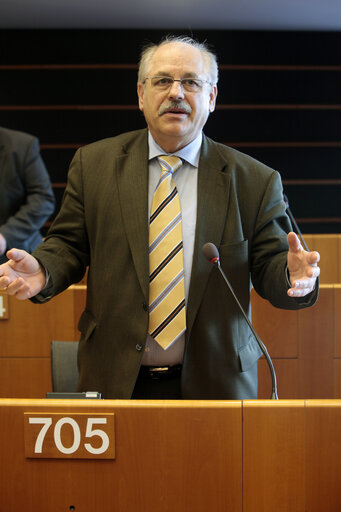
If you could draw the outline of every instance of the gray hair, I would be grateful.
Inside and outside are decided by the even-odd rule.
[[[211,51],[205,42],[201,43],[188,36],[174,36],[168,35],[157,44],[151,43],[145,46],[142,51],[139,63],[138,76],[138,83],[144,83],[147,76],[151,60],[156,50],[160,47],[170,43],[178,43],[187,44],[192,46],[200,51],[206,64],[210,77],[211,84],[217,84],[218,80],[218,67],[216,55]]]

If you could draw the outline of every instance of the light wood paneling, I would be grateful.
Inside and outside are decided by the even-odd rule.
[[[6,512],[22,511],[35,512],[43,508],[51,512],[86,510],[97,512],[109,510],[151,512],[205,512],[209,511],[220,512],[339,512],[341,508],[341,400],[176,401],[70,400],[0,400],[0,474],[7,476],[0,479],[0,504],[6,504]],[[55,413],[64,416],[114,414],[116,460],[69,459],[31,459],[25,457],[24,413],[46,415]],[[81,431],[81,444],[85,440]]]
[[[298,312],[280,309],[273,307],[269,302],[261,298],[253,288],[251,293],[252,307],[252,321],[257,333],[260,335],[261,339],[271,353],[272,357],[276,358],[280,357],[287,358],[298,357]]]
[[[300,311],[299,316],[299,394],[298,398],[329,398],[333,397],[333,363],[334,345],[333,312],[334,290],[332,286],[324,285],[320,290],[318,302],[315,306]]]
[[[280,398],[341,398],[341,394],[335,394],[339,388],[337,384],[337,377],[334,373],[335,369],[334,358],[341,358],[341,285],[320,285],[319,298],[315,306],[295,312],[289,312],[274,308],[268,303],[262,299],[253,291],[252,298],[254,325],[259,336],[266,346],[271,357],[276,371]],[[271,389],[271,382],[269,372],[265,360],[261,358],[258,365],[259,371],[259,398],[269,398]]]
[[[9,296],[8,301],[9,319],[0,321],[0,397],[44,398],[46,392],[51,391],[50,344],[52,340],[61,340],[70,341],[79,339],[79,332],[77,328],[79,318],[85,304],[86,286],[73,286],[47,303],[40,306],[29,301],[19,301],[13,297]]]
[[[306,242],[310,250],[314,250],[319,252],[321,257],[319,265],[321,269],[321,273],[320,282],[324,284],[341,283],[341,234],[316,234],[314,235],[303,235]]]
[[[0,357],[0,396],[6,398],[45,398],[45,393],[52,390],[50,358],[46,357],[19,358],[15,357],[8,358]]]
[[[96,512],[107,511],[171,512],[178,511],[213,512],[242,511],[242,413],[241,402],[235,402],[119,401],[64,400],[36,401],[0,401],[0,430],[7,434],[0,437],[0,474],[7,476],[0,479],[0,504],[6,504],[6,512],[47,510],[51,512],[58,512],[71,510]],[[23,416],[25,412],[35,413],[48,412],[69,413],[115,413],[116,447],[116,457],[115,461],[93,460],[72,460],[26,459],[24,453]]]
[[[334,287],[334,342],[335,340],[334,347],[334,356],[337,358],[341,358],[341,284]],[[341,399],[341,394],[340,397]]]
[[[341,359],[334,359],[334,363],[333,367],[334,371],[334,397],[341,398]]]
[[[0,357],[50,357],[50,343],[52,339],[59,340],[77,340],[79,336],[77,329],[78,318],[85,302],[86,287],[76,286],[57,296],[52,300],[44,304],[38,305],[28,301],[19,301],[13,296],[8,297],[9,320],[0,320]]]
[[[73,296],[73,319],[74,335],[73,339],[78,340],[79,338],[78,323],[81,315],[85,308],[86,304],[86,296],[87,288],[85,284],[75,285],[69,288]],[[62,337],[57,339],[62,340]]]
[[[244,401],[243,406],[243,472],[244,512],[270,512],[275,510],[279,512],[304,512],[304,487],[305,483],[304,458],[305,453],[304,446],[304,401]]]
[[[333,401],[306,401],[306,408],[306,510],[310,512],[340,512],[341,506],[341,400]]]

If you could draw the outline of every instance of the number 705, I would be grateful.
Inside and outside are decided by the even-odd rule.
[[[80,457],[86,457],[86,453],[91,456],[102,456],[112,448],[114,431],[113,424],[113,415],[108,415],[108,417],[86,417],[82,414],[70,416],[53,415],[30,415],[28,418],[28,426],[25,428],[31,428],[35,425],[42,425],[37,435],[35,428],[33,444],[35,445],[26,451],[27,456],[58,457],[64,456],[69,456],[78,452],[85,451],[85,455]],[[32,435],[25,436],[28,440],[32,439]],[[53,452],[58,452],[54,456]]]

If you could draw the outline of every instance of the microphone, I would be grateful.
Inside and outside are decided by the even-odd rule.
[[[256,340],[266,359],[270,371],[272,382],[272,388],[271,399],[278,400],[277,387],[277,381],[275,372],[273,364],[266,347],[260,339],[255,330],[243,308],[238,299],[230,283],[222,269],[220,264],[220,260],[219,253],[217,248],[214,244],[209,242],[205,244],[202,248],[203,253],[207,260],[218,268],[233,297],[239,308],[250,329]]]
[[[289,207],[289,202],[288,197],[284,194],[283,193],[283,198],[286,206],[286,210],[289,217],[293,226],[300,238],[302,242],[304,249],[309,252],[309,249],[300,230],[292,213]]]

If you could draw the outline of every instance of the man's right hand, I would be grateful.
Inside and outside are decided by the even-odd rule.
[[[46,280],[46,276],[45,272],[37,260],[31,255],[25,251],[17,249],[12,249],[7,252],[6,256],[10,260],[0,266],[0,290],[4,290],[10,295],[14,295],[20,300],[28,299],[38,294],[45,286]]]

